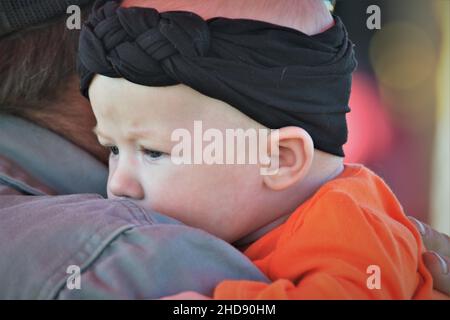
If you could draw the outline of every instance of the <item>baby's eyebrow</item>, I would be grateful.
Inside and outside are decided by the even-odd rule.
[[[135,128],[128,129],[126,138],[130,141],[140,141],[144,142],[145,140],[146,147],[166,152],[170,150],[167,142],[163,135],[154,127],[142,128],[137,127]]]
[[[131,140],[133,140],[143,138],[148,138],[154,136],[155,136],[155,130],[147,128],[133,128],[128,131],[127,138]]]
[[[148,140],[149,139],[153,139],[155,136],[156,132],[154,129],[146,128],[135,128],[131,129],[127,132],[126,139],[130,141],[134,141],[142,139]],[[111,137],[101,131],[98,127],[99,126],[95,126],[92,131],[97,135],[109,140],[113,140]]]

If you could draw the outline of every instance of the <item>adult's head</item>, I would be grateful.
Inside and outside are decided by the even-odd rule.
[[[79,35],[79,30],[67,28],[66,22],[69,16],[66,12],[69,6],[75,4],[81,7],[81,17],[86,17],[94,0],[33,0],[29,1],[13,0],[1,0],[0,5],[0,80],[0,113],[10,114],[25,118],[31,121],[56,132],[92,154],[101,160],[106,161],[107,155],[105,150],[98,145],[92,131],[95,121],[87,101],[78,92],[79,81],[76,72],[76,58]]]

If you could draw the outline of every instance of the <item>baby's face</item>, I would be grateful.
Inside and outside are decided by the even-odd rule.
[[[201,120],[203,129],[215,128],[223,132],[227,129],[257,127],[261,126],[224,102],[207,97],[184,85],[164,87],[150,87],[138,85],[123,79],[115,79],[97,75],[92,82],[89,93],[93,110],[97,120],[96,132],[100,143],[111,149],[109,164],[108,195],[110,198],[127,197],[139,205],[173,217],[189,225],[203,229],[229,242],[235,241],[270,222],[271,217],[266,218],[261,213],[264,202],[264,187],[259,165],[239,165],[175,164],[170,155],[173,147],[180,142],[171,140],[172,131],[182,128],[189,130],[193,135],[194,121]]]

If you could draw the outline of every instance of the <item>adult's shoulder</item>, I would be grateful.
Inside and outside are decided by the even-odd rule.
[[[126,200],[107,200],[98,195],[87,194],[63,196],[0,196],[0,275],[1,299],[32,299],[109,298],[152,299],[186,290],[193,290],[209,295],[217,283],[225,279],[244,279],[266,281],[265,277],[254,267],[248,259],[232,246],[200,230],[188,227],[175,220],[157,213],[147,211]],[[68,285],[78,267],[80,272],[79,282],[80,288]]]

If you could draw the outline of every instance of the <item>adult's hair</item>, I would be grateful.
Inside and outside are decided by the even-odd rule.
[[[63,15],[47,22],[24,29],[0,38],[0,113],[7,113],[29,118],[34,114],[44,112],[62,100],[70,79],[76,75],[76,57],[80,30],[69,30],[66,25],[67,15]],[[90,6],[82,9],[82,17],[87,18]]]

